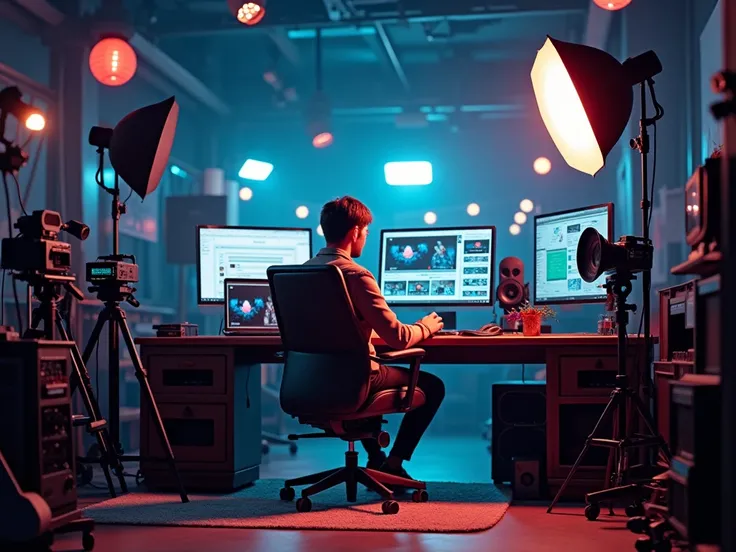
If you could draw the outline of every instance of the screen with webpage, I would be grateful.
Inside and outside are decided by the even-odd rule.
[[[311,258],[311,229],[231,228],[233,227],[208,228],[199,227],[199,248],[197,253],[199,304],[215,304],[224,302],[224,281],[229,278],[252,279],[265,279],[267,268],[276,265],[302,264]]]
[[[536,257],[535,280],[535,302],[597,301],[606,298],[606,291],[601,287],[605,282],[605,274],[591,284],[583,281],[577,268],[577,248],[579,239],[583,231],[591,226],[607,239],[611,238],[609,234],[609,205],[600,207],[588,208],[565,213],[539,216],[535,220],[535,253]]]
[[[382,241],[379,280],[383,294],[389,304],[488,304],[492,301],[494,277],[494,227],[465,229],[389,230],[382,231]]]

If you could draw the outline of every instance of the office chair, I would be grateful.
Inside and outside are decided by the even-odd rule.
[[[290,440],[331,437],[348,441],[345,466],[286,481],[280,493],[280,499],[289,501],[295,498],[294,487],[307,485],[296,502],[297,512],[309,512],[312,506],[311,496],[345,482],[348,502],[356,502],[358,483],[378,493],[383,498],[382,509],[385,514],[396,514],[400,508],[386,484],[415,489],[412,498],[415,502],[427,502],[426,483],[392,475],[358,466],[358,454],[355,450],[355,441],[368,438],[376,440],[383,449],[388,446],[390,437],[380,428],[383,414],[407,412],[424,404],[426,395],[416,386],[424,350],[416,348],[385,353],[379,357],[371,356],[359,326],[341,271],[335,266],[299,266],[271,266],[267,272],[277,319],[284,347],[284,369],[280,393],[281,408],[302,423],[321,429],[320,433],[289,435]],[[409,386],[369,393],[371,360],[382,364],[410,363],[412,376]]]

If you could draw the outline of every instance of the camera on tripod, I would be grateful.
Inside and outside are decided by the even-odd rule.
[[[20,272],[31,272],[47,274],[66,274],[71,268],[71,244],[59,240],[59,234],[62,230],[82,241],[87,239],[90,231],[88,226],[80,222],[74,220],[64,223],[59,213],[51,210],[38,210],[31,214],[20,217],[14,226],[20,232],[19,236],[2,239],[2,269]]]
[[[587,228],[580,237],[577,250],[577,266],[582,279],[589,283],[595,282],[604,272],[617,272],[631,274],[651,270],[653,262],[653,246],[651,240],[633,236],[622,236],[618,242],[612,243],[607,240],[593,228]]]

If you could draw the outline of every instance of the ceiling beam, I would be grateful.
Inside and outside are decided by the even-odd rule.
[[[142,60],[168,79],[176,86],[206,107],[221,115],[226,115],[230,113],[229,107],[198,79],[167,55],[143,37],[137,33],[130,39],[130,43],[137,52]],[[18,5],[37,18],[52,27],[62,26],[66,16],[46,0],[12,0]],[[159,79],[151,83],[155,86],[161,84]],[[170,89],[164,91],[170,94]]]
[[[375,25],[376,30],[384,51],[389,60],[392,67],[403,87],[406,92],[410,94],[411,92],[411,87],[403,67],[400,61],[386,29],[382,23],[378,22]]]
[[[591,0],[589,8],[584,37],[584,44],[599,49],[605,49],[607,45],[613,14],[611,11],[602,9],[594,4]]]
[[[269,27],[287,27],[291,29],[302,29],[366,25],[402,23],[408,22],[425,23],[444,21],[475,21],[524,17],[581,15],[585,13],[585,0],[555,0],[554,5],[550,5],[550,0],[515,0],[514,4],[498,5],[494,6],[480,5],[472,10],[459,10],[452,1],[433,4],[421,11],[417,10],[391,13],[386,10],[375,16],[369,14],[336,20],[330,19],[326,13],[303,15],[295,9],[273,14],[273,10],[254,28],[250,29],[237,22],[234,18],[217,15],[206,16],[199,12],[194,19],[191,13],[169,12],[177,15],[161,16],[157,25],[157,35],[169,37],[178,36],[203,36],[232,33],[241,33]]]

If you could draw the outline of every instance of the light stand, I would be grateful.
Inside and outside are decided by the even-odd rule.
[[[606,278],[606,289],[616,298],[616,314],[618,333],[618,368],[615,387],[609,401],[560,489],[547,510],[549,514],[561,497],[575,474],[590,446],[600,446],[610,448],[617,461],[610,480],[615,487],[592,493],[586,495],[586,517],[593,521],[600,513],[600,503],[630,500],[633,508],[626,512],[636,515],[643,499],[649,494],[649,490],[637,484],[627,484],[630,479],[628,449],[658,447],[669,460],[671,455],[665,440],[656,430],[650,412],[649,406],[644,403],[638,393],[639,381],[634,389],[630,388],[627,373],[627,327],[629,318],[628,311],[635,311],[635,306],[625,303],[631,291],[631,281],[635,278],[627,270],[618,270]],[[654,82],[650,77],[640,83],[641,112],[640,135],[630,142],[631,147],[641,153],[642,219],[642,231],[645,244],[649,244],[649,215],[651,206],[648,188],[648,168],[649,138],[647,127],[655,124],[664,114],[663,108],[658,104],[654,90]],[[652,359],[650,329],[650,303],[651,271],[647,269],[642,271],[643,293],[643,312],[646,382],[647,392],[651,389],[649,372]],[[630,419],[631,404],[642,419],[649,435],[632,437],[627,423]],[[596,435],[603,421],[616,410],[615,434],[612,439],[598,438]],[[647,118],[646,99],[646,89],[648,85],[657,114],[651,118]]]
[[[110,429],[112,444],[118,461],[140,461],[140,456],[125,456],[119,437],[120,347],[119,333],[121,333],[134,368],[135,374],[140,386],[144,400],[148,402],[167,462],[176,479],[181,501],[185,503],[189,501],[177,468],[172,448],[165,429],[162,418],[128,325],[125,312],[119,305],[124,301],[138,308],[139,303],[133,294],[137,289],[115,279],[109,282],[102,282],[89,288],[90,292],[96,293],[104,305],[90,336],[82,356],[84,363],[88,361],[98,344],[104,325],[108,324],[108,367],[109,389],[108,393]],[[105,147],[98,144],[97,151],[99,158],[99,185],[112,196],[113,239],[113,254],[109,256],[99,257],[97,261],[125,262],[128,258],[135,264],[135,257],[119,254],[119,222],[121,214],[125,213],[125,204],[120,203],[119,174],[115,171],[113,188],[109,188],[104,185],[104,163]]]

